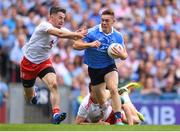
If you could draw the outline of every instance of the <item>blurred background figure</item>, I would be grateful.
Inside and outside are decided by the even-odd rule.
[[[9,90],[9,88],[6,82],[3,80],[1,74],[0,77],[0,123],[5,123],[7,118],[6,113],[5,113],[7,110],[7,104],[9,93],[8,88]]]

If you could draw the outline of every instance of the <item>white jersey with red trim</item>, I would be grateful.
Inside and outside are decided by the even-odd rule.
[[[27,59],[33,63],[38,64],[46,60],[50,57],[50,51],[53,46],[57,44],[57,41],[58,37],[51,35],[48,33],[47,32],[49,29],[53,27],[53,25],[51,23],[47,22],[41,22],[35,29],[34,33],[32,35],[28,43],[24,45],[23,50],[24,55]]]
[[[78,116],[85,118],[87,122],[92,123],[98,122],[101,119],[105,121],[110,115],[112,111],[111,102],[109,101],[106,102],[107,107],[105,111],[104,109],[102,113],[102,111],[99,104],[97,104],[93,103],[93,102],[90,97],[90,94],[88,94],[83,100],[79,108],[78,112]]]

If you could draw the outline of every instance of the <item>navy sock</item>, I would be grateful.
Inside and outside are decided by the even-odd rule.
[[[115,115],[116,120],[117,119],[122,118],[122,116],[121,112],[116,112],[114,113]]]
[[[35,95],[31,100],[32,105],[33,104],[37,104],[37,97]]]

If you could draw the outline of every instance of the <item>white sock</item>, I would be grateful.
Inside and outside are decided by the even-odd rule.
[[[129,95],[127,92],[124,92],[121,96],[121,97],[122,104],[126,104],[125,103],[131,102]]]

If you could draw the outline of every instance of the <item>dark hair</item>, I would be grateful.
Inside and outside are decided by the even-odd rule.
[[[108,15],[115,16],[115,14],[113,10],[111,9],[105,9],[102,13],[102,15]]]
[[[89,86],[89,94],[92,90],[92,85],[90,81]]]
[[[56,13],[61,12],[65,14],[66,14],[66,9],[64,9],[60,7],[51,7],[50,10],[50,15],[53,14],[58,14]]]

